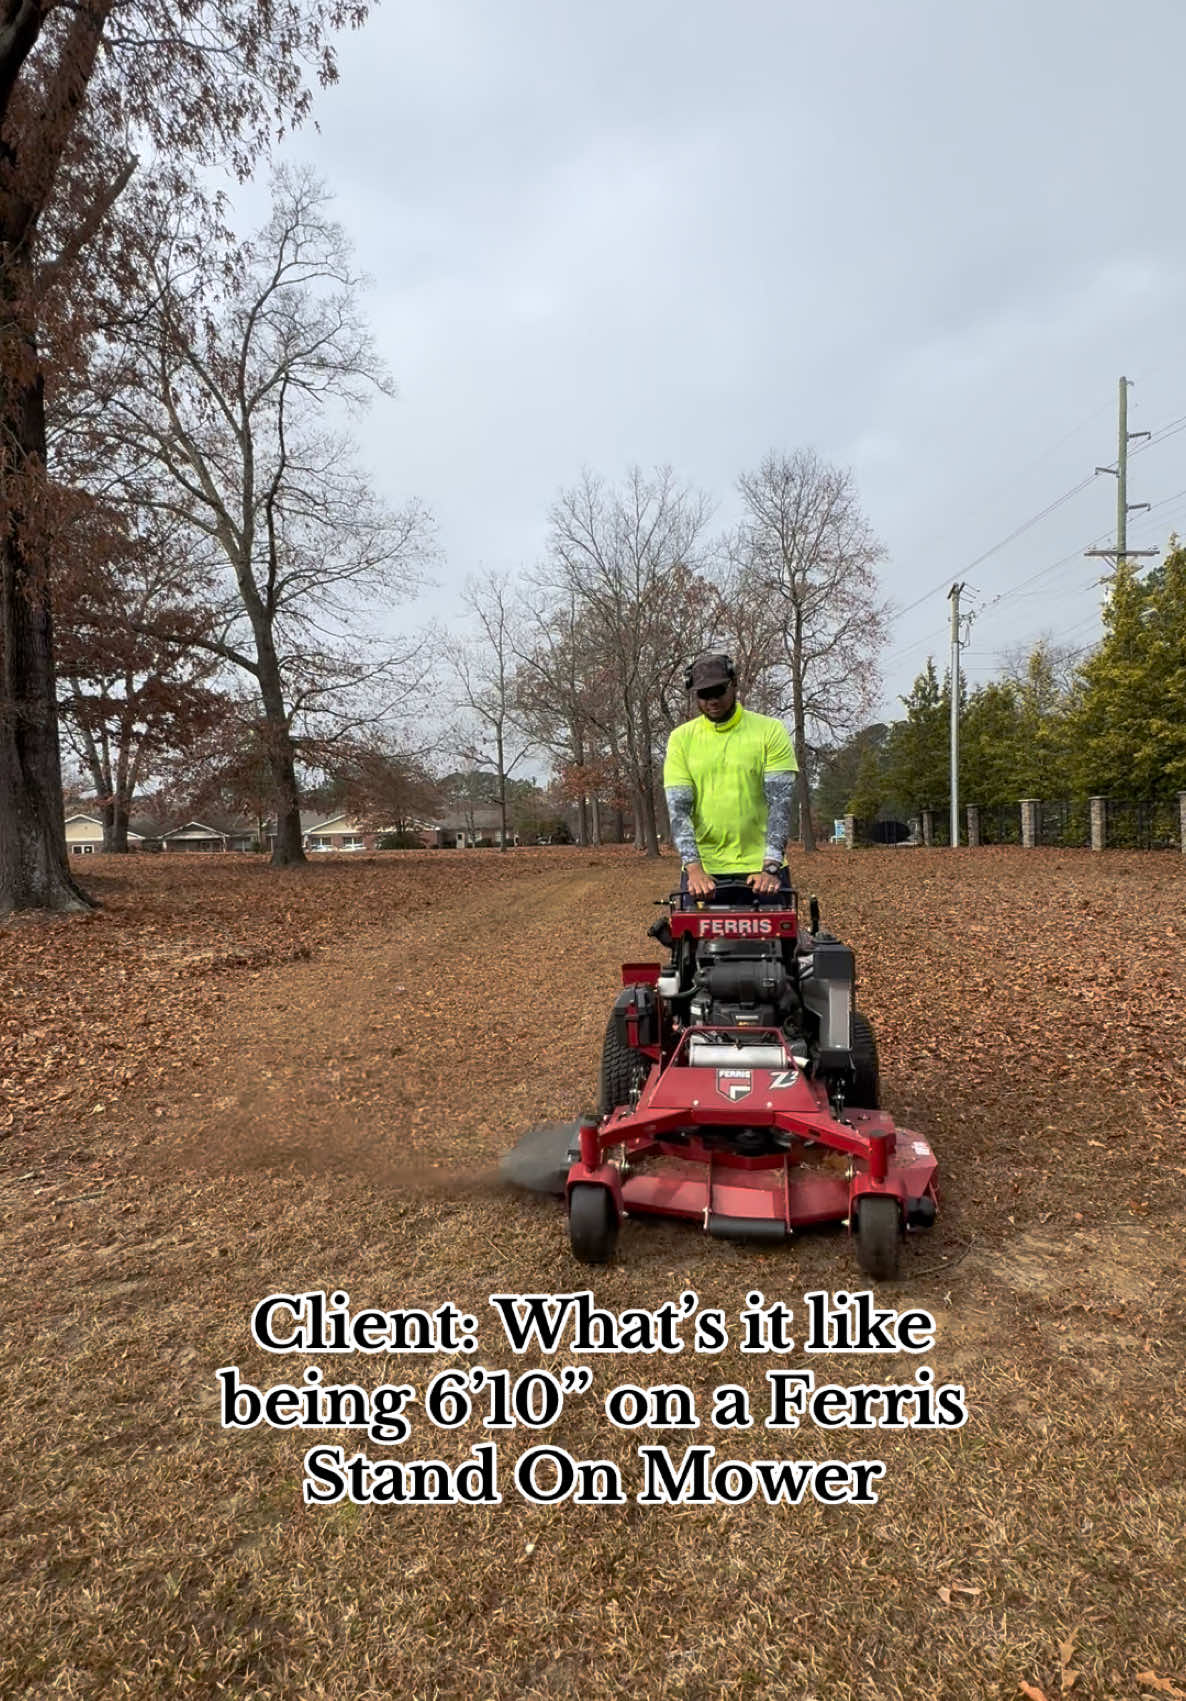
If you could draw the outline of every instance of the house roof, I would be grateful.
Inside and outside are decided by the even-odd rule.
[[[77,811],[72,813],[65,818],[65,824],[67,828],[75,823],[86,822],[95,826],[98,830],[98,834],[101,838],[103,831],[103,823],[101,818],[88,812]],[[144,832],[129,823],[128,838],[142,838],[146,836]]]
[[[326,831],[335,828],[344,833],[359,833],[365,831],[358,823],[356,816],[352,812],[340,811],[328,817],[317,817],[306,827],[302,814],[302,830],[308,832]]]
[[[313,830],[327,819],[322,811],[317,811],[302,809],[299,811],[300,827],[302,834]],[[273,836],[277,830],[277,821],[275,815],[269,815],[264,823],[264,833]]]
[[[190,820],[172,829],[162,836],[166,838],[191,837],[234,837],[253,836],[256,830],[254,823],[229,820],[219,817],[213,822]]]
[[[499,809],[486,806],[480,806],[468,811],[458,811],[436,818],[427,824],[431,829],[450,831],[474,831],[480,835],[501,829],[501,815]]]

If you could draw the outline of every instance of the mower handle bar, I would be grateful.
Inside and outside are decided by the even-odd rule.
[[[714,892],[705,898],[683,891],[672,892],[665,898],[653,900],[656,906],[664,905],[674,909],[684,909],[699,904],[722,904],[721,890],[741,893],[743,901],[724,899],[723,907],[736,909],[769,907],[787,909],[797,909],[797,892],[781,887],[770,893],[759,893],[746,884],[746,877],[735,879],[716,878]]]

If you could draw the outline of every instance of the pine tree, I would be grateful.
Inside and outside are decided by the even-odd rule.
[[[1021,713],[1017,690],[1011,681],[990,681],[971,693],[961,720],[960,753],[960,793],[967,802],[990,808],[1014,803],[1024,793],[1019,789],[1018,772],[1022,750]]]
[[[889,792],[909,808],[939,808],[947,805],[950,796],[949,762],[950,685],[947,679],[940,685],[932,658],[928,658],[924,672],[917,676],[910,693],[900,699],[907,711],[904,719],[893,724],[888,741],[886,768],[886,779]]]
[[[1164,563],[1142,580],[1133,564],[1123,562],[1111,580],[1103,641],[1079,671],[1071,728],[1074,740],[1076,777],[1082,790],[1121,798],[1154,799],[1186,788],[1186,549],[1174,547]]]

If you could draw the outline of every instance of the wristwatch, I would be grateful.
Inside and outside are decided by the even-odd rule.
[[[767,874],[776,875],[781,873],[782,864],[781,861],[765,861],[762,866],[762,871]]]

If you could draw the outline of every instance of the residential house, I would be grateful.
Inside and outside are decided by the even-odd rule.
[[[77,812],[67,815],[65,825],[67,849],[71,855],[83,855],[100,853],[103,849],[104,831],[101,817],[88,813]],[[142,849],[144,835],[134,832],[129,825],[128,836],[129,851]]]
[[[379,833],[360,825],[356,817],[348,812],[340,812],[329,817],[318,817],[306,825],[305,812],[302,812],[303,843],[308,853],[333,851],[354,852],[375,849]]]
[[[185,852],[247,852],[258,848],[258,835],[255,825],[250,822],[216,817],[211,821],[203,822],[191,820],[163,835],[162,840],[163,849],[168,853]]]
[[[476,846],[498,844],[501,831],[501,813],[496,807],[478,806],[472,809],[452,813],[427,824],[419,830],[422,843],[428,848],[472,848]],[[508,843],[518,844],[518,837],[509,828]]]

